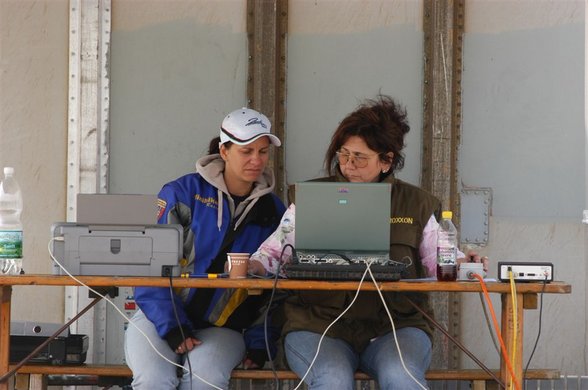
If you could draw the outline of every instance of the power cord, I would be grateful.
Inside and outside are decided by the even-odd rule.
[[[123,312],[116,306],[117,305],[104,295],[84,283],[69,272],[55,257],[51,249],[51,245],[53,241],[64,241],[64,236],[58,236],[50,239],[48,245],[48,251],[51,258],[66,274],[80,285],[85,287],[92,292],[107,302],[130,324],[136,328],[139,332],[147,341],[150,346],[162,359],[175,366],[183,370],[186,370],[186,368],[167,358],[155,347],[147,335]],[[224,390],[208,382],[193,372],[191,376],[195,377],[204,383],[218,390]]]
[[[414,377],[405,364],[397,337],[396,330],[393,318],[391,314],[381,291],[380,286],[376,280],[371,270],[371,263],[368,263],[366,269],[370,275],[372,281],[380,298],[385,309],[391,324],[395,342],[399,357],[402,365],[405,371],[410,377],[420,388],[424,390],[428,390],[427,387],[422,384]]]
[[[511,290],[512,311],[513,321],[513,327],[515,330],[518,329],[518,315],[517,317],[518,310],[518,306],[516,290],[516,284],[514,280],[514,275],[511,269],[509,272],[509,278]],[[512,344],[511,351],[512,349],[511,361],[515,361],[517,354],[517,332],[515,331],[513,335]],[[511,388],[514,378],[512,376],[510,380]]]
[[[169,275],[169,286],[170,298],[173,311],[176,322],[178,325],[183,342],[185,344],[186,337],[178,314],[177,309],[175,302],[173,287],[173,281],[171,273]],[[192,383],[193,385],[193,377],[192,379],[193,372],[189,356],[189,352],[186,347],[186,353],[185,353],[187,364],[188,362],[188,367],[190,375],[190,388],[193,388]]]
[[[361,287],[369,269],[367,266],[359,282],[359,284],[355,294],[352,300],[346,308],[342,311],[340,315],[335,318],[327,327],[323,333],[322,333],[317,346],[317,350],[312,360],[311,361],[307,370],[301,379],[299,383],[294,389],[295,390],[299,389],[304,383],[304,380],[308,375],[318,356],[322,342],[329,330],[352,306],[356,300],[361,290]]]
[[[515,376],[513,367],[509,358],[506,352],[506,347],[500,334],[500,328],[488,293],[485,282],[481,276],[477,274],[472,275],[480,281],[481,286],[485,297],[489,306],[490,312],[491,313],[496,333],[501,346],[501,351],[505,362],[517,390],[521,390],[520,385],[518,381],[514,380]]]
[[[540,295],[539,319],[537,338],[535,340],[533,348],[526,365],[524,371],[523,377],[526,377],[527,372],[531,361],[537,347],[540,338],[542,326],[543,299],[544,295],[545,288],[547,283],[547,275],[546,275],[542,288]],[[523,388],[526,389],[526,383],[524,383]]]
[[[268,328],[268,324],[269,314],[277,288],[277,284],[283,259],[284,254],[286,250],[289,246],[294,253],[295,251],[294,247],[290,244],[286,244],[282,249],[275,274],[273,277],[274,281],[272,288],[271,294],[265,311],[264,318],[264,338],[266,350],[267,355],[269,359],[270,368],[272,371],[274,378],[275,389],[279,389],[279,380],[271,354],[271,351],[269,343]]]
[[[489,316],[487,308],[485,304],[483,293],[479,292],[478,295],[481,302],[481,304],[483,311],[487,328],[489,332],[495,349],[498,354],[500,354],[500,350],[498,346],[498,342],[496,338],[495,334],[492,329],[491,321]]]

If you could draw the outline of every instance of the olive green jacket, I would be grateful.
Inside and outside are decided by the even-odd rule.
[[[425,273],[419,254],[419,247],[425,226],[433,213],[438,219],[441,208],[440,201],[422,189],[397,179],[390,175],[384,181],[392,184],[391,201],[390,258],[394,260],[412,260],[412,264],[408,269],[407,278],[425,277]],[[322,334],[329,325],[350,304],[356,291],[295,291],[286,300],[283,307],[286,320],[283,329],[283,336],[292,331],[305,330]],[[331,327],[327,336],[344,339],[359,352],[365,348],[371,339],[390,332],[392,329],[388,315],[377,292],[362,291],[348,312]],[[427,293],[408,293],[386,292],[384,298],[393,318],[396,329],[407,327],[416,327],[422,329],[432,338],[432,327],[426,318],[409,304],[404,297],[408,296],[432,317]],[[343,177],[327,177],[316,181],[344,181]]]

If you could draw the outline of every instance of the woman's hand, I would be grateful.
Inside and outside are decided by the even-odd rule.
[[[248,266],[248,274],[263,276],[266,276],[267,273],[263,265],[260,261],[256,260],[250,260]]]
[[[188,337],[176,348],[175,353],[179,354],[183,354],[189,352],[197,346],[201,344],[203,342],[202,341],[193,337]]]
[[[463,258],[457,259],[458,269],[460,264],[465,262],[482,263],[483,265],[483,269],[485,273],[488,273],[489,262],[489,258],[486,256],[479,256],[477,252],[473,250],[469,250],[465,258]]]

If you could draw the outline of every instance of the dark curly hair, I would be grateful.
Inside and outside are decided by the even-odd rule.
[[[334,175],[337,169],[337,158],[336,153],[351,136],[357,136],[363,139],[369,148],[378,153],[381,160],[391,164],[391,169],[380,177],[381,180],[404,166],[404,155],[402,151],[405,146],[403,137],[411,130],[408,124],[406,110],[393,100],[390,96],[380,94],[375,98],[366,100],[358,106],[356,110],[346,116],[340,123],[333,135],[325,157],[325,167],[329,175]],[[394,153],[392,159],[386,154],[390,152]]]

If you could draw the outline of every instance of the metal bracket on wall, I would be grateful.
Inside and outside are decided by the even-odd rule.
[[[460,236],[461,245],[487,246],[489,238],[489,216],[491,215],[492,197],[492,189],[487,187],[463,187],[461,191],[461,217],[460,221],[461,225]]]

